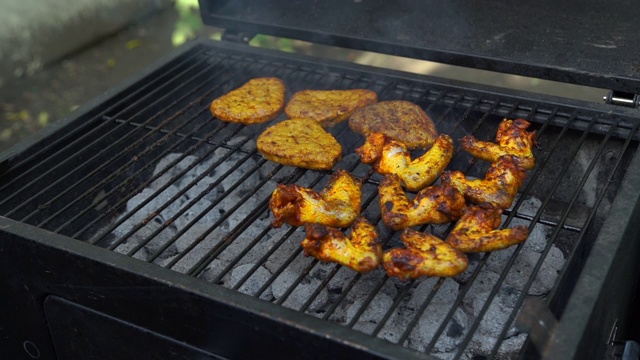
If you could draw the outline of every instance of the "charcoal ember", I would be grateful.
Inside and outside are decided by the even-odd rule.
[[[377,324],[382,319],[393,304],[393,299],[384,293],[380,293],[375,296],[367,306],[363,309],[366,298],[356,299],[348,308],[346,311],[345,323],[349,323],[360,313],[357,319],[360,322],[367,322]]]
[[[496,285],[500,275],[497,274],[485,268],[478,274],[474,281],[470,286],[462,302],[465,309],[468,313],[474,313],[474,307],[478,305],[480,300],[485,301],[489,291]]]
[[[349,292],[349,296],[352,296],[357,299],[370,295],[371,291],[377,287],[382,282],[384,282],[378,292],[385,294],[392,298],[396,298],[398,291],[393,280],[385,279],[385,273],[382,268],[378,268],[368,273],[364,274],[360,278],[354,285]],[[345,288],[348,284],[344,284]]]
[[[211,223],[208,223],[201,221],[195,223],[191,226],[180,236],[176,242],[176,248],[179,254],[180,253],[186,252],[188,248],[201,237],[208,242],[215,242],[215,239],[212,238],[210,233],[206,234],[209,232]]]
[[[520,291],[508,285],[504,285],[498,291],[495,297],[492,299],[483,316],[480,320],[480,324],[476,333],[487,338],[483,341],[490,342],[494,342],[498,335],[501,333],[505,326],[508,326],[507,321],[512,312],[518,297],[520,295]],[[490,296],[490,288],[486,292],[480,293],[473,299],[472,306],[470,310],[472,315],[477,321]],[[507,336],[515,336],[518,332],[515,327],[511,327],[507,332]]]
[[[280,242],[284,237],[284,242],[269,256],[264,265],[267,269],[273,273],[278,273],[285,262],[291,254],[302,251],[300,243],[304,239],[305,235],[304,231],[300,228],[297,228],[288,238],[287,235],[291,229],[287,226],[273,230],[277,234],[274,234],[273,239]]]
[[[327,285],[327,288],[329,292],[337,297],[341,295],[343,291],[345,284],[350,283],[357,276],[356,272],[346,267],[341,267],[338,271],[332,278]],[[337,266],[336,264],[332,266]]]
[[[540,268],[532,284],[528,291],[528,294],[537,296],[546,294],[552,289],[559,272],[562,268],[565,261],[562,253],[554,244],[544,259]],[[514,287],[523,288],[526,283],[532,275],[535,266],[540,259],[541,254],[531,251],[523,250],[516,259],[506,278],[506,282]]]
[[[208,282],[215,283],[219,285],[223,285],[229,282],[229,278],[230,274],[227,274],[226,278],[221,279],[217,279],[220,272],[225,266],[220,259],[214,259],[202,272],[198,277],[203,279]]]
[[[417,287],[413,291],[409,300],[406,305],[410,309],[415,310],[419,309],[421,306],[427,299],[434,288],[440,280],[439,278],[427,278],[419,283]],[[459,289],[459,284],[454,280],[450,278],[445,278],[437,291],[431,300],[432,303],[453,303],[457,296]]]
[[[310,276],[303,275],[299,272],[286,268],[275,280],[272,285],[272,292],[275,299],[279,299],[283,297],[298,280],[302,276],[301,280],[283,303],[283,306],[298,310],[308,301],[321,284],[321,281]],[[311,311],[317,311],[328,301],[328,294],[326,289],[322,289],[316,297],[312,301],[308,309]]]
[[[502,342],[494,359],[499,360],[508,360],[517,358],[527,338],[527,334],[522,333],[507,338]],[[480,337],[472,340],[465,354],[467,358],[475,359],[480,358],[488,358],[493,350],[495,343],[495,339],[489,341],[484,337]]]
[[[131,251],[133,251],[135,247],[140,247],[140,251],[144,247],[144,251],[136,257],[144,260],[148,259],[151,254],[155,254],[162,247],[171,242],[176,234],[175,228],[171,227],[165,227],[163,230],[163,224],[155,221],[151,221],[127,238],[126,242],[118,246],[115,251],[126,254]],[[165,258],[176,254],[174,249],[173,254],[166,253]],[[159,231],[159,233],[154,236],[155,231]]]
[[[270,279],[272,274],[265,268],[261,266],[258,266],[248,279],[243,282],[238,289],[239,292],[250,295],[256,295],[262,286]],[[235,267],[231,272],[229,281],[224,285],[227,287],[232,288],[237,286],[240,280],[248,274],[256,265],[250,263]],[[268,301],[274,298],[270,285],[260,294],[260,298]]]
[[[179,178],[174,180],[181,172],[198,161],[198,158],[192,155],[184,156],[180,153],[172,153],[167,155],[158,162],[153,172],[153,176],[162,175],[149,185],[150,188],[155,190],[160,188],[169,183],[173,184],[178,183],[185,178],[192,176],[189,172],[186,173]],[[171,165],[175,160],[178,163]],[[179,160],[182,156],[183,158]]]
[[[402,335],[402,330],[394,325],[388,325],[390,321],[376,334],[374,335],[377,337],[392,342],[397,343]],[[365,321],[358,321],[354,324],[353,329],[367,334],[372,336],[379,324],[373,322]]]
[[[181,196],[174,201],[168,204],[164,210],[158,212],[159,209],[167,204],[180,191],[174,186],[170,186],[153,198],[155,191],[147,187],[128,201],[125,212],[118,217],[117,221],[125,219],[118,227],[113,230],[113,234],[118,238],[122,237],[135,227],[142,224],[154,222],[164,223],[178,213],[187,200],[185,197]],[[149,202],[133,214],[130,213],[148,198]]]
[[[461,283],[465,283],[471,280],[471,278],[481,264],[481,261],[484,255],[480,253],[471,253],[467,254],[468,260],[468,265],[464,272],[458,275],[454,279]]]
[[[409,346],[419,351],[425,351],[427,346],[433,339],[438,329],[441,325],[453,304],[438,303],[434,303],[429,305],[420,318],[417,325],[409,336]],[[468,316],[459,307],[455,311],[450,321],[445,325],[445,329],[436,341],[431,353],[436,356],[441,353],[448,353],[455,349],[465,337],[467,332]]]

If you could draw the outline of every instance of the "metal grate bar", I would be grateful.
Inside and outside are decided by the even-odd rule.
[[[185,136],[154,158],[149,161],[145,165],[104,195],[101,201],[81,211],[53,231],[59,232],[72,223],[89,212],[93,208],[97,207],[106,202],[107,199],[118,192],[123,189],[148,170],[158,161],[176,149],[180,145],[186,142],[190,137]],[[51,218],[57,216],[73,205],[78,202],[99,190],[101,186],[105,184],[123,172],[122,167],[120,169],[84,193],[79,197],[51,216]],[[194,134],[198,132],[206,126],[207,122],[203,122],[195,128],[190,134]],[[223,128],[225,124],[222,124],[208,134],[212,134],[211,135]],[[38,226],[42,227],[46,223],[40,223]],[[191,149],[195,150],[195,144]],[[158,179],[160,176],[156,176]]]
[[[507,262],[497,281],[485,302],[474,322],[460,345],[460,349],[454,358],[459,358],[463,355],[463,350],[467,347],[485,315],[490,305],[505,279],[523,245],[519,243],[514,253]],[[581,146],[585,141],[590,132],[590,127],[583,132],[583,134],[573,153],[572,158],[576,157]],[[566,166],[557,178],[553,188],[549,193],[553,194],[559,186],[564,175],[569,170]],[[546,199],[536,215],[536,218],[540,216],[547,205],[551,198],[551,194]],[[595,116],[590,124],[595,124]],[[550,239],[549,243],[553,243],[554,239]]]
[[[41,174],[20,188],[26,189],[36,184],[55,170],[61,168],[77,158],[76,157],[69,157],[47,171]],[[170,86],[170,81],[152,91],[148,95],[128,106],[131,107],[141,102],[146,98],[150,98],[157,93],[162,93],[165,87]],[[116,131],[118,129],[125,126],[125,124],[121,124],[103,134],[97,139],[94,142],[105,138]],[[114,142],[106,148],[102,149],[101,153],[107,152],[110,149],[114,148],[127,138],[125,137]],[[165,102],[169,97],[170,99],[171,91],[163,96],[161,96],[153,102],[153,104]],[[4,205],[15,197],[19,195],[19,191],[0,201],[0,206]],[[172,89],[173,93],[189,84],[186,82]],[[93,133],[96,129],[67,146],[68,147],[78,142]],[[20,205],[9,212],[4,216],[10,216],[23,206]],[[185,98],[196,91],[197,87],[189,91],[180,98]],[[59,179],[55,182],[56,184],[67,178],[71,174],[66,174],[63,178]],[[195,79],[197,76],[202,74],[207,68],[190,79]],[[156,117],[154,117],[147,120],[144,124],[149,123]],[[191,69],[191,67],[177,75],[181,75]],[[112,158],[109,162],[110,164],[118,158]],[[126,108],[115,115],[116,116],[126,110]],[[96,159],[99,154],[92,157],[91,159]],[[42,194],[45,191],[39,191],[38,195]],[[20,177],[9,183],[17,181]],[[168,110],[169,106],[164,109]],[[89,148],[84,147],[85,150]],[[157,115],[163,114],[162,112]]]
[[[201,56],[201,49],[194,49],[194,51],[181,59],[176,59],[177,63],[168,65],[169,71],[165,72],[159,71],[159,75],[153,77],[141,84],[129,94],[125,96],[99,113],[92,117],[92,119],[81,123],[69,133],[55,139],[52,139],[51,143],[36,152],[12,166],[13,169],[20,169],[24,164],[28,164],[41,157],[50,153],[52,149],[57,147],[71,139],[77,139],[65,147],[68,148],[77,143],[81,143],[85,139],[89,137],[94,133],[101,131],[104,124],[98,126],[82,136],[78,137],[87,127],[92,126],[95,122],[100,120],[105,114],[123,104],[127,104],[134,100],[137,95],[141,94],[150,89],[156,89],[159,84],[163,84],[171,81],[172,71],[178,71],[185,64],[191,61],[195,58]],[[28,177],[42,163],[48,161],[49,155],[41,162],[35,164],[25,171],[15,174],[11,172],[0,174],[0,178],[5,177],[9,178],[9,174],[16,175],[9,181],[0,187],[0,191],[4,190],[8,187]],[[188,71],[206,59],[202,59],[200,62],[193,64],[182,72]]]
[[[154,132],[147,132],[134,143],[126,147],[116,155],[105,162],[91,172],[88,176],[84,177],[81,183],[113,163],[154,134]],[[12,210],[8,212],[5,216],[11,216],[24,206],[50,190],[53,187],[65,181],[83,168],[79,165],[75,170],[66,174],[45,188],[38,192],[22,204],[17,206]],[[132,128],[135,129],[126,136],[120,138],[101,151],[89,158],[84,164],[88,164],[98,159],[104,153],[116,147],[136,132],[140,128]],[[200,101],[206,94],[176,112],[161,123],[161,127],[173,121]],[[75,158],[69,158],[56,166],[48,172],[42,174],[25,186],[26,188],[41,181],[44,178],[53,170],[66,164],[67,161],[75,160]],[[203,82],[180,97],[176,102],[185,99],[195,93],[207,84]],[[160,112],[146,120],[143,124],[149,124],[156,118],[170,109],[171,105],[166,107]],[[104,139],[115,130],[125,125],[124,122],[94,141],[94,144]],[[161,103],[163,99],[168,99],[173,93],[167,93],[153,103]],[[211,69],[206,68],[191,79],[196,78]],[[18,192],[9,197],[5,202],[18,195]],[[187,82],[177,87],[174,91],[188,84]],[[39,211],[37,210],[27,217],[30,217]],[[181,126],[186,126],[186,124],[181,124]],[[220,71],[217,75],[224,72]],[[213,89],[207,93],[213,92]],[[89,146],[84,149],[90,149]],[[143,111],[142,109],[138,114]]]
[[[456,310],[460,305],[468,292],[471,288],[480,272],[491,254],[492,253],[485,253],[471,276],[461,290],[453,305],[445,317],[445,319],[440,325],[434,334],[432,341],[427,346],[426,351],[430,352],[439,337],[440,337],[449,321],[452,319]],[[551,154],[559,144],[562,137],[569,128],[571,121],[567,121],[561,131],[556,138],[551,150],[549,154],[543,158],[542,162],[538,165],[534,174],[534,180],[539,175],[547,162],[550,158]],[[405,341],[413,330],[419,319],[429,303],[425,303],[420,309],[410,325],[400,339],[400,342]],[[551,121],[553,116],[550,116],[538,133],[538,137],[542,135]],[[528,193],[535,180],[529,183],[524,193]],[[572,121],[578,114],[573,114]],[[557,113],[553,110],[552,115]],[[531,222],[535,224],[536,220]],[[519,204],[515,207],[516,209]]]
[[[606,145],[615,132],[616,124],[613,124],[600,145],[596,153],[580,181],[573,195],[568,207],[562,217],[560,223],[564,223],[575,204],[582,189],[590,176],[599,158],[604,150]],[[551,248],[553,241],[549,241],[541,254],[532,271],[531,274],[515,304],[513,309],[520,309],[529,290],[540,270],[545,259]],[[491,353],[491,358],[496,355],[502,340],[506,336],[508,325],[513,323],[513,322],[518,311],[514,310],[511,313],[506,323],[507,324],[497,338],[498,340],[494,346]],[[560,231],[561,227],[556,227],[550,239],[556,239]],[[595,206],[588,217],[592,218],[599,207]],[[602,198],[607,191],[603,191],[599,198]],[[615,167],[610,176],[614,173],[618,166]],[[573,248],[577,248],[580,245],[576,244]],[[586,232],[587,225],[583,226]],[[532,223],[530,230],[534,227]],[[631,132],[630,137],[634,134]]]
[[[88,242],[95,244],[123,223],[127,219],[146,205],[154,198],[167,189],[174,182],[183,176],[205,158],[220,148],[224,142],[236,135],[241,129],[237,128],[220,144],[218,144],[209,150],[195,162],[179,173],[173,176],[170,180],[158,189],[148,198],[144,200],[140,204],[130,211],[129,215],[123,217],[108,228],[103,231],[99,236],[93,238]],[[127,202],[134,194],[139,192],[146,187],[163,176],[174,166],[185,159],[188,155],[194,152],[201,145],[207,141],[205,137],[191,147],[179,157],[170,162],[164,169],[156,174],[136,188],[129,196],[122,199],[94,221],[88,224],[73,236],[76,237],[85,232],[105,217],[113,213]],[[229,123],[222,123],[209,134],[212,134],[227,126]],[[216,164],[219,165],[229,157],[224,155]]]

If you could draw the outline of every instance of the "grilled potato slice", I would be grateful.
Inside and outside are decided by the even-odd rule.
[[[278,123],[266,129],[257,139],[257,149],[267,159],[281,164],[316,170],[329,170],[342,158],[342,147],[333,136],[329,133],[315,120],[307,119],[290,119]]]
[[[281,79],[270,77],[252,79],[240,87],[216,99],[211,103],[210,108],[212,114],[222,121],[237,123],[241,123],[246,125],[251,124],[262,123],[274,119],[282,111],[285,101],[285,86]]]
[[[434,143],[437,136],[437,131],[430,117],[417,105],[407,101],[397,100],[395,101],[385,101],[363,107],[355,110],[349,120],[349,125],[354,131],[366,136],[373,132],[379,132],[388,136],[392,139],[404,143],[409,149],[428,148]]]
[[[315,120],[325,127],[333,126],[349,118],[356,109],[377,102],[377,94],[372,91],[364,89],[351,89],[349,90],[305,90],[295,93],[288,103],[285,109],[285,113],[291,118],[306,118]]]

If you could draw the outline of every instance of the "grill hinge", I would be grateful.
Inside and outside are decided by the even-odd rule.
[[[249,34],[245,32],[233,30],[231,29],[227,29],[223,31],[221,36],[221,40],[226,41],[237,43],[241,43],[248,44],[255,34]]]
[[[622,92],[614,91],[610,91],[608,95],[603,98],[607,104],[610,104],[634,108],[638,108],[640,105],[640,95],[638,94]]]

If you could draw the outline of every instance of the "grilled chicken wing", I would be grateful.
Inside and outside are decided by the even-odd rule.
[[[433,235],[428,233],[423,233],[410,229],[405,229],[401,235],[401,240],[407,248],[395,248],[385,252],[383,255],[383,265],[389,277],[396,277],[402,279],[415,279],[422,276],[427,276],[450,277],[458,275],[466,269],[468,265],[468,258],[464,253]]]
[[[381,174],[395,174],[399,176],[404,187],[410,191],[417,191],[432,183],[441,175],[453,156],[454,150],[454,143],[450,136],[445,134],[439,135],[431,148],[418,158],[412,160],[409,152],[404,144],[393,140],[381,133],[371,133],[367,138],[365,145],[355,150],[360,156],[363,163],[373,164],[376,171]]]
[[[465,205],[464,196],[455,188],[449,185],[433,186],[425,188],[416,194],[414,201],[408,198],[401,185],[399,177],[393,173],[384,177],[379,186],[379,200],[383,222],[391,229],[398,230],[418,225],[431,223],[436,224],[451,222],[461,216]]]
[[[516,226],[508,229],[496,230],[500,225],[501,219],[502,209],[496,208],[488,204],[483,204],[469,207],[465,212],[447,238],[446,241],[454,247],[464,252],[470,253],[477,252],[489,252],[506,248],[513,245],[520,243],[526,240],[528,236],[528,228],[525,226]]]
[[[479,179],[471,180],[467,179],[463,173],[459,171],[445,171],[441,178],[443,183],[451,185],[460,191],[468,199],[472,202],[478,204],[487,202],[497,207],[505,209],[511,205],[516,195],[526,176],[525,170],[520,167],[517,163],[514,156],[510,155],[506,155],[499,158],[497,162],[493,163],[487,171],[484,179]]]
[[[270,199],[270,208],[274,215],[272,226],[279,227],[285,222],[293,226],[300,226],[304,224],[318,224],[340,228],[349,227],[361,212],[361,183],[345,170],[339,170],[333,174],[325,188],[319,194],[311,189],[295,185],[289,185],[279,184]]]
[[[349,238],[341,230],[334,228],[316,224],[310,224],[305,226],[307,235],[301,244],[304,250],[305,255],[309,256],[313,256],[319,260],[326,262],[334,262],[348,267],[358,272],[364,273],[373,270],[379,266],[382,256],[382,247],[378,240],[378,235],[374,226],[369,223],[363,216],[359,216],[354,223]]]
[[[531,124],[523,119],[518,119],[514,120],[504,119],[502,123],[500,124],[496,134],[496,143],[481,141],[470,135],[463,137],[461,147],[477,158],[491,162],[496,162],[501,157],[505,155],[511,155],[515,156],[517,163],[523,168],[528,170],[533,169],[535,163],[535,159],[532,151],[536,134],[536,131],[531,132],[525,131]]]

